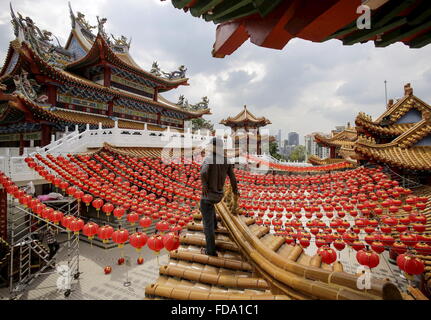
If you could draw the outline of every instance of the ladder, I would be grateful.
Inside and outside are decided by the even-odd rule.
[[[41,218],[19,204],[9,196],[9,228],[10,232],[9,236],[11,245],[9,265],[9,290],[11,299],[15,299],[29,287],[31,283],[56,261],[53,256],[51,259],[48,251],[37,238],[47,230],[49,225],[58,231],[67,232],[62,226],[54,224]],[[69,232],[66,245],[56,253],[67,250],[66,258],[71,277],[78,280],[79,274],[79,236]],[[75,216],[79,216],[79,208],[77,203],[67,203],[61,211]],[[40,260],[39,268],[36,272],[32,272],[32,262],[35,258]],[[68,297],[71,291],[69,286],[65,291],[64,296]]]

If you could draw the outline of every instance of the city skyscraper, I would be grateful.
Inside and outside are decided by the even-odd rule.
[[[322,159],[325,159],[329,157],[329,148],[327,148],[321,145],[314,140],[314,134],[310,134],[305,136],[305,143],[306,153],[309,155],[313,155],[318,157]]]
[[[289,132],[288,137],[288,144],[291,146],[295,146],[299,145],[299,134],[295,132]]]

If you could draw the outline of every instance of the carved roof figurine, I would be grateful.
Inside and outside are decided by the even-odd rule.
[[[105,40],[109,43],[109,39],[106,33],[104,26],[107,21],[107,18],[101,18],[100,20],[99,16],[97,16],[98,26],[98,31]]]
[[[152,69],[151,67],[150,73],[156,76],[161,76],[161,71],[159,66],[157,62],[158,61],[154,61],[152,64]]]
[[[81,26],[85,28],[86,30],[91,31],[92,29],[96,29],[96,26],[89,25],[91,24],[85,19],[85,15],[82,13],[78,11],[77,14],[76,21],[81,24]]]
[[[266,126],[272,122],[264,117],[259,117],[259,118],[255,116],[247,109],[246,105],[244,105],[244,109],[237,115],[234,117],[229,117],[220,121],[220,124],[223,124],[230,127],[239,127],[251,125],[251,126],[260,127]]]
[[[130,49],[131,39],[128,43],[128,38],[122,35],[121,36],[120,38],[114,38],[116,37],[112,34],[111,33],[111,37],[114,41],[114,43],[112,43],[116,46],[125,47],[127,47],[127,49]]]
[[[187,109],[189,106],[189,104],[187,98],[186,100],[184,95],[180,95],[178,100],[177,105],[183,108]]]
[[[202,98],[202,101],[194,105],[190,105],[190,109],[194,111],[196,111],[208,109],[209,105],[209,100],[207,96],[206,96]]]
[[[177,71],[169,72],[162,72],[163,75],[170,80],[177,79],[181,79],[185,78],[187,69],[184,65],[181,65],[178,69]]]

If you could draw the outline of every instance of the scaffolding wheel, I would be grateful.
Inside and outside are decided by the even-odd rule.
[[[65,291],[64,295],[66,298],[69,297],[69,296],[71,292],[71,290],[69,289]]]

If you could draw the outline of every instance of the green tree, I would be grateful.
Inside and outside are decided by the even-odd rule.
[[[192,130],[195,131],[199,130],[200,129],[207,129],[212,131],[214,128],[213,123],[212,125],[211,121],[203,119],[204,118],[194,118],[196,119],[192,119]]]
[[[280,160],[284,158],[277,152],[279,151],[278,148],[277,142],[273,141],[272,140],[269,144],[269,149],[270,155],[278,160]]]
[[[296,161],[301,162],[305,161],[306,155],[306,151],[305,146],[301,145],[299,145],[295,147],[289,157],[289,160],[292,161]]]

